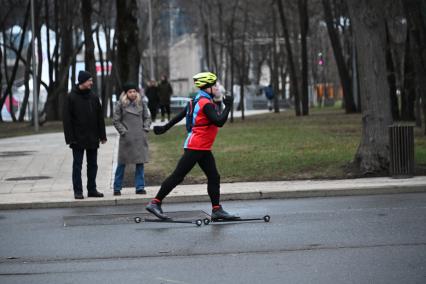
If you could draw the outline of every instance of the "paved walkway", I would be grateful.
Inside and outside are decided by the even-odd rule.
[[[35,208],[89,206],[132,204],[144,204],[155,195],[159,187],[146,187],[147,195],[142,196],[134,194],[134,188],[123,188],[122,196],[116,197],[112,195],[112,184],[118,145],[118,138],[114,127],[107,127],[108,142],[100,147],[98,155],[98,175],[97,182],[98,190],[105,194],[105,198],[86,198],[82,200],[74,200],[71,182],[72,151],[65,145],[63,133],[41,134],[12,138],[0,139],[0,209]],[[393,193],[404,192],[426,192],[426,176],[420,176],[408,179],[370,178],[343,180],[314,180],[270,182],[230,183],[221,185],[222,200],[274,198],[288,198],[351,195]],[[167,202],[202,201],[208,201],[205,184],[199,185],[180,185],[166,198]],[[248,111],[246,115],[254,115],[263,111]],[[86,177],[83,169],[83,184]],[[235,112],[235,117],[241,115]]]

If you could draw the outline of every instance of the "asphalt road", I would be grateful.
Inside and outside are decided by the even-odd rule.
[[[250,201],[225,202],[224,206],[228,211],[249,217],[271,215],[271,222],[221,223],[206,225],[155,223],[134,223],[133,218],[143,211],[140,206],[0,211],[0,283],[216,283],[426,283],[426,194],[401,194],[393,195]],[[210,206],[206,203],[187,204],[165,204],[163,210],[170,211],[208,210]]]

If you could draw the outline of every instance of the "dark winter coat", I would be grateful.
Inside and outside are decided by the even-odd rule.
[[[159,85],[158,86],[159,101],[160,105],[170,105],[170,98],[173,93],[172,87],[168,81],[161,81]]]
[[[120,135],[119,143],[118,160],[117,158],[119,164],[137,164],[149,162],[149,151],[147,138],[147,134],[150,128],[151,122],[150,113],[145,102],[142,101],[141,106],[130,104],[125,107],[120,99],[116,105],[113,119],[113,123]]]
[[[151,86],[146,88],[145,94],[148,99],[148,107],[150,108],[154,108],[158,107],[159,103],[158,87],[156,86]]]
[[[106,140],[106,134],[104,118],[99,98],[90,90],[80,90],[76,85],[65,99],[63,111],[63,125],[66,143],[71,145],[69,147],[77,147],[87,149],[95,149],[99,147],[100,140]]]

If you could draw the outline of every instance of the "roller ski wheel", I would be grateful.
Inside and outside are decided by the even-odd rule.
[[[263,218],[263,219],[265,222],[269,222],[270,220],[270,216],[269,215],[265,215]]]

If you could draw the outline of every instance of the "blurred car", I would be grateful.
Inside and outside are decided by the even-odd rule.
[[[171,102],[170,104],[171,112],[179,112],[185,108],[188,103],[191,99],[192,98],[180,96],[171,96]]]

